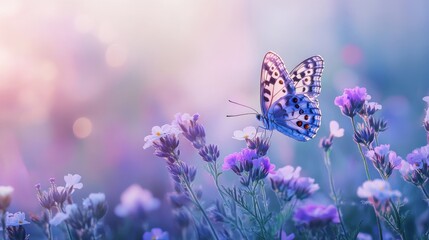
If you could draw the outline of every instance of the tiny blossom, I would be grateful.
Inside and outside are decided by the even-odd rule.
[[[370,234],[359,232],[356,238],[356,240],[372,240],[372,236]]]
[[[368,99],[366,91],[366,88],[355,87],[355,88],[350,89],[346,88],[343,93],[343,95],[336,97],[334,101],[335,105],[339,106],[343,114],[350,117],[354,117],[358,112],[360,112],[366,100]]]
[[[425,168],[425,166],[429,165],[429,145],[427,145],[413,150],[413,152],[407,155],[406,160],[411,164],[412,164],[421,169]]]
[[[295,238],[295,237],[294,233],[289,234],[291,235],[286,235],[288,234],[284,231],[281,231],[280,238],[280,240],[294,240]]]
[[[238,130],[234,131],[233,136],[232,138],[238,140],[243,140],[252,139],[256,136],[257,132],[255,127],[251,126],[247,126],[249,127],[246,127],[242,130]]]
[[[25,213],[21,212],[11,213],[7,212],[9,213],[6,213],[6,226],[18,226],[26,224],[27,224],[31,223],[27,221],[25,219]]]
[[[65,176],[64,175],[64,179],[66,183],[66,184],[65,188],[73,189],[72,192],[76,189],[82,189],[83,187],[83,183],[80,182],[82,177],[78,174],[69,174]]]
[[[399,169],[399,171],[405,181],[409,182],[417,186],[421,185],[426,181],[427,177],[421,175],[420,171],[418,171],[418,168],[408,162],[404,160],[402,160]]]
[[[389,200],[401,197],[401,193],[396,190],[391,190],[390,184],[386,181],[379,179],[373,180],[368,180],[363,183],[363,185],[359,187],[357,191],[357,195],[361,198],[366,198],[376,209],[380,209],[385,210],[389,204]]]
[[[383,144],[376,147],[372,150],[370,150],[366,153],[366,157],[370,160],[371,160],[375,168],[387,178],[391,175],[393,169],[397,169],[400,168],[400,163],[401,165],[402,158],[398,156],[395,152],[390,150],[390,145],[388,144]]]
[[[296,223],[302,225],[312,228],[323,227],[328,225],[332,223],[335,224],[339,223],[339,217],[337,209],[332,205],[308,204],[301,207],[296,210],[293,218]]]
[[[174,135],[176,136],[180,134],[181,132],[177,125],[172,125],[166,124],[162,126],[161,127],[157,126],[152,127],[152,134],[145,137],[144,139],[145,143],[143,147],[145,149],[150,147],[153,146],[153,142],[160,139],[162,137],[169,135]]]
[[[0,210],[6,211],[5,210],[9,207],[11,200],[11,196],[14,190],[14,188],[10,186],[0,186]]]
[[[331,121],[330,124],[330,135],[334,136],[332,137],[337,137],[337,138],[345,136],[344,135],[344,129],[339,127],[339,123],[336,121]]]
[[[117,216],[124,217],[131,215],[136,215],[157,209],[161,203],[158,199],[154,198],[151,192],[147,190],[142,188],[138,184],[133,184],[124,191],[121,196],[121,202],[115,209],[115,213]]]
[[[60,224],[65,220],[68,219],[69,215],[65,213],[61,212],[57,212],[54,217],[50,220],[49,221],[50,224],[54,226],[58,226]]]
[[[143,240],[169,240],[169,236],[168,232],[164,232],[162,229],[158,228],[153,228],[151,231],[145,232],[143,236]]]

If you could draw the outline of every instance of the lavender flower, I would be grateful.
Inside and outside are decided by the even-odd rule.
[[[369,148],[374,140],[375,136],[375,133],[373,128],[369,126],[365,126],[364,124],[358,124],[358,126],[353,138],[356,143],[361,144]]]
[[[9,206],[11,202],[11,197],[14,190],[14,188],[10,186],[0,186],[0,211],[1,211],[5,212],[6,210]]]
[[[271,164],[270,159],[264,156],[260,157],[256,152],[256,150],[244,149],[240,152],[234,153],[229,155],[225,157],[223,166],[222,167],[223,170],[233,170],[237,175],[242,176],[243,171],[249,174],[247,178],[242,177],[242,184],[247,186],[251,181],[258,181],[265,178],[268,174],[273,172],[275,165]]]
[[[143,236],[143,240],[169,240],[169,236],[168,232],[164,232],[162,229],[158,228],[154,228],[150,230],[152,231],[145,232]]]
[[[387,131],[387,122],[385,120],[381,119],[376,119],[372,116],[371,115],[368,119],[368,125],[373,129],[375,133],[384,132],[386,129]]]
[[[336,97],[334,101],[335,105],[339,106],[343,114],[352,118],[353,117],[362,110],[363,106],[365,102],[368,98],[368,96],[365,88],[355,87],[356,88],[348,89],[346,88],[343,93],[343,95]]]
[[[175,120],[173,120],[172,126],[178,126],[181,130],[183,132],[183,136],[189,140],[193,145],[196,149],[201,149],[204,145],[205,147],[205,131],[203,126],[196,121],[199,119],[199,115],[195,114],[191,117],[190,115],[186,113],[182,114],[178,112],[175,116]]]
[[[382,109],[382,106],[379,104],[375,102],[371,102],[367,101],[371,98],[368,94],[367,96],[367,100],[366,100],[364,105],[359,113],[360,116],[365,119],[366,118],[370,117],[370,116],[374,115],[375,112]]]
[[[426,182],[427,178],[427,177],[421,174],[417,167],[404,160],[402,160],[400,165],[399,167],[399,171],[405,181],[409,182],[417,186],[421,186],[422,185]]]
[[[219,158],[220,154],[220,153],[216,145],[210,144],[210,145],[202,147],[199,151],[200,156],[202,157],[204,161],[209,162],[214,162]]]
[[[48,210],[51,210],[54,206],[55,208],[55,201],[53,198],[52,194],[48,193],[50,192],[43,191],[41,190],[41,186],[40,184],[36,184],[37,196],[39,203],[42,207]]]
[[[295,169],[291,166],[285,166],[285,167],[278,169],[274,174],[270,174],[269,176],[271,183],[272,189],[277,193],[279,197],[285,201],[290,201],[294,196],[298,199],[302,199],[306,198],[312,194],[319,189],[319,185],[314,183],[314,178],[300,177],[301,168],[299,166]]]
[[[333,138],[336,137],[338,138],[344,136],[344,129],[339,127],[339,125],[337,121],[331,121],[330,124],[330,133],[329,137],[323,137],[320,141],[319,146],[326,151],[330,150],[331,146],[332,146]]]
[[[421,174],[425,176],[425,178],[429,178],[429,145],[427,145],[414,150],[413,151],[413,152],[407,155],[406,159],[408,163],[409,163],[418,169]]]
[[[429,132],[429,96],[425,96],[423,99],[423,101],[425,101],[427,103],[428,107],[426,109],[426,113],[424,118],[423,123],[424,126],[426,131]]]
[[[246,139],[247,147],[252,150],[256,150],[256,153],[260,156],[265,156],[270,146],[270,141],[268,138],[264,138],[260,136],[256,136],[255,138],[251,139],[250,138]]]
[[[297,209],[293,217],[294,221],[299,225],[303,225],[307,227],[314,228],[324,227],[330,224],[337,224],[340,222],[338,212],[334,205],[307,204]]]
[[[379,179],[369,180],[364,182],[362,186],[357,189],[357,194],[360,198],[364,198],[368,200],[377,210],[386,211],[390,205],[389,201],[401,197],[401,193],[396,190],[391,190],[390,184],[386,181]]]
[[[370,150],[366,153],[366,157],[370,160],[371,160],[375,168],[382,174],[383,178],[388,178],[391,174],[393,170],[394,169],[398,169],[400,166],[402,160],[395,152],[390,150],[390,145],[386,144],[384,144],[374,148],[374,150]]]
[[[151,192],[147,190],[142,188],[138,184],[133,184],[126,189],[121,195],[121,203],[115,207],[115,214],[120,217],[133,216],[140,216],[145,214],[150,211],[152,211],[158,208],[161,202],[158,199],[154,198]]]

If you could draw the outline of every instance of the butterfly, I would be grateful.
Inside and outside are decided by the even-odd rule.
[[[316,135],[321,123],[321,113],[317,98],[321,91],[321,77],[324,66],[324,61],[321,56],[313,56],[303,61],[289,73],[286,68],[281,58],[275,52],[268,52],[265,56],[262,65],[260,81],[260,100],[262,113],[256,115],[257,119],[263,123],[265,129],[270,130],[276,130],[290,137],[299,141],[308,141]]]

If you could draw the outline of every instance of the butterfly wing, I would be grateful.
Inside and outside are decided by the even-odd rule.
[[[321,124],[321,112],[317,100],[312,100],[304,94],[289,94],[277,100],[269,109],[268,116],[269,121],[274,125],[273,128],[286,135],[300,141],[307,141],[315,136]]]
[[[287,71],[283,62],[279,56],[273,52],[268,52],[265,56],[262,65],[260,83],[260,97],[262,113],[265,116],[270,108],[274,102],[288,94],[294,93],[294,87],[292,81]]]
[[[321,76],[323,71],[324,65],[324,59],[320,56],[313,56],[303,61],[297,66],[293,69],[289,75],[292,80],[293,84],[295,88],[295,92],[298,94],[302,93],[307,95],[311,99],[313,99],[319,95],[321,91]]]

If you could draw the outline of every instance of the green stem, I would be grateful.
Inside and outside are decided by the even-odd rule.
[[[374,208],[375,218],[376,216],[376,221],[379,233],[379,239],[382,240],[383,240],[383,236],[382,229],[379,217],[375,208],[374,206],[373,210]]]
[[[403,229],[401,221],[401,217],[400,217],[398,209],[397,210],[396,206],[392,200],[390,198],[390,202],[392,206],[394,216],[393,216],[395,220],[396,230],[401,237],[402,240],[406,240],[406,237],[404,232]]]
[[[330,150],[327,151],[326,150],[324,155],[325,165],[328,173],[330,188],[332,197],[334,201],[338,213],[341,226],[342,230],[344,235],[347,236],[347,233],[344,224],[342,214],[340,207],[340,206],[336,192],[333,178],[331,166],[330,155],[329,157]]]
[[[66,223],[65,223],[68,234],[70,240],[73,240],[73,238],[68,224]]]
[[[370,176],[368,168],[368,163],[367,165],[366,159],[363,153],[361,145],[358,143],[356,143],[358,147],[359,151],[361,155],[365,170],[366,175],[368,180],[371,180],[371,176]],[[356,129],[354,117],[352,117],[351,120],[354,132],[355,133],[356,133]]]
[[[264,213],[268,213],[268,203],[265,189],[265,185],[263,181],[261,181],[260,184],[260,188],[262,195],[264,210]]]
[[[186,186],[189,192],[190,193],[194,203],[201,212],[203,215],[203,216],[207,222],[211,230],[213,235],[216,240],[219,240],[219,238],[209,218],[204,209],[201,205],[190,184],[186,178],[184,178],[182,179]]]
[[[47,224],[48,230],[48,240],[52,240],[53,238],[52,227],[50,223],[49,222],[52,218],[52,212],[50,209],[46,211],[48,211],[48,216],[49,220]]]
[[[427,191],[424,187],[423,184],[421,185],[419,185],[419,187],[424,195],[425,195],[426,199],[426,201],[429,201],[429,195]]]
[[[253,202],[255,217],[261,229],[261,233],[263,238],[265,239],[266,233],[265,224],[262,222],[263,218],[256,195],[256,189],[259,183],[256,183],[250,190],[250,192]]]

